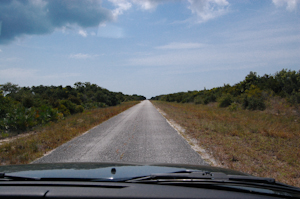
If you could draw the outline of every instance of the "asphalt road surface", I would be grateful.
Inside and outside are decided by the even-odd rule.
[[[89,132],[66,143],[57,148],[49,154],[33,162],[36,163],[71,162],[124,162],[147,163],[175,163],[206,165],[206,162],[191,147],[167,122],[165,118],[157,111],[150,101],[145,100],[90,130]]]

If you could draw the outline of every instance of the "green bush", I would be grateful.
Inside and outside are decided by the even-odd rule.
[[[12,110],[10,110],[13,105],[12,101],[9,98],[5,97],[0,93],[0,118],[4,118],[6,114],[7,113],[11,111]]]
[[[76,112],[76,104],[73,103],[69,100],[61,100],[60,103],[61,104],[65,106],[69,111],[71,114],[77,113]]]
[[[298,105],[300,102],[300,92],[293,91],[291,95],[289,96],[287,100],[288,100],[288,102],[294,105]]]
[[[40,107],[36,112],[36,117],[38,121],[39,124],[42,124],[47,123],[51,121],[55,121],[59,119],[58,112],[57,110],[50,107],[46,105],[44,105]]]
[[[18,130],[24,131],[22,130],[27,130],[37,124],[37,122],[35,118],[35,110],[31,108],[26,108],[19,104],[18,105],[14,107],[12,112],[6,114],[5,119],[4,117],[1,123],[2,126],[0,127],[4,130],[15,130],[20,131]]]
[[[243,99],[242,107],[245,109],[252,110],[265,110],[266,106],[262,97],[257,97],[253,96],[245,95]]]
[[[38,108],[33,108],[35,107],[27,108],[25,107],[20,103],[16,105],[12,105],[10,112],[6,113],[5,116],[0,119],[0,129],[4,130],[15,131],[21,131],[28,130],[35,126],[39,124],[42,124],[59,119],[58,111],[48,106],[44,105]]]
[[[30,95],[24,95],[21,102],[22,102],[22,105],[27,108],[30,108],[34,106],[34,98]]]
[[[203,100],[202,96],[199,95],[194,98],[194,103],[197,104],[203,104]]]
[[[233,97],[229,94],[224,94],[219,98],[218,102],[219,102],[218,106],[221,107],[226,107],[230,106],[233,101]]]
[[[238,106],[239,107],[237,103],[236,102],[232,102],[234,103],[230,103],[232,104],[228,107],[230,111],[234,111],[238,110]]]
[[[77,105],[75,110],[77,114],[78,113],[82,113],[84,111],[84,107],[81,105]]]
[[[81,105],[82,102],[81,99],[72,95],[70,95],[68,99],[69,100],[73,103],[77,105]]]
[[[64,116],[65,117],[71,114],[68,108],[62,104],[61,103],[58,107],[58,111],[62,113]]]
[[[205,95],[204,99],[203,100],[203,104],[207,104],[211,102],[215,102],[216,100],[216,96],[212,94],[208,94],[210,95]]]

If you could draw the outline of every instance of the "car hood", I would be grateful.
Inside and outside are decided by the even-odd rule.
[[[86,163],[60,163],[38,164],[16,165],[0,166],[0,172],[10,175],[24,177],[49,178],[74,178],[93,179],[98,178],[113,179],[117,179],[132,178],[140,176],[145,176],[150,175],[156,173],[169,173],[173,172],[186,170],[199,171],[216,172],[220,172],[224,173],[228,175],[248,175],[243,173],[227,169],[216,167],[196,165],[172,164],[151,164],[129,163],[93,163],[90,162]]]

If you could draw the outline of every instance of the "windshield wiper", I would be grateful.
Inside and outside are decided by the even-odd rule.
[[[148,176],[144,176],[131,179],[125,182],[144,182],[148,181],[149,182],[170,181],[183,181],[187,182],[196,181],[222,181],[220,182],[227,181],[240,181],[258,183],[264,183],[273,184],[275,183],[275,179],[271,178],[267,178],[251,176],[233,175],[228,175],[224,173],[218,172],[206,172],[208,171],[202,172],[196,171],[182,170],[184,171],[179,171],[172,173],[164,173],[152,174]]]
[[[228,175],[224,173],[219,172],[195,171],[184,170],[171,173],[167,173],[153,174],[148,176],[144,176],[135,178],[125,181],[131,183],[147,183],[154,184],[182,186],[195,187],[214,188],[227,190],[242,191],[270,195],[276,195],[289,197],[293,197],[300,198],[300,189],[296,187],[291,186],[276,182],[275,179],[243,175]]]
[[[43,178],[35,177],[27,177],[21,176],[9,175],[0,172],[0,182],[1,180],[6,181],[71,181],[69,182],[73,181],[92,182],[118,182],[122,181],[123,182],[127,180],[129,179],[127,178],[122,178],[118,179],[110,178],[90,178],[72,177],[41,177]]]

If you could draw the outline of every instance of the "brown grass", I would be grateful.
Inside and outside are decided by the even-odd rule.
[[[16,139],[8,143],[3,143],[0,147],[0,161],[1,165],[20,164],[25,164],[30,162],[42,156],[49,151],[72,139],[73,138],[80,135],[95,126],[103,122],[127,109],[140,102],[134,101],[136,102],[127,102],[117,106],[84,111],[83,113],[76,114],[68,117],[64,120],[59,121],[55,123],[51,122],[47,126],[41,127],[36,129],[35,133],[28,136]]]
[[[200,145],[213,155],[216,160],[224,167],[263,177],[272,177],[281,182],[300,187],[300,122],[299,111],[289,107],[286,103],[279,100],[273,99],[268,102],[268,108],[264,111],[249,111],[239,109],[235,111],[230,111],[230,108],[218,108],[216,104],[201,105],[161,102],[162,101],[151,101],[154,105],[164,111],[169,119],[173,119],[177,123],[186,129],[186,133],[197,140]]]

